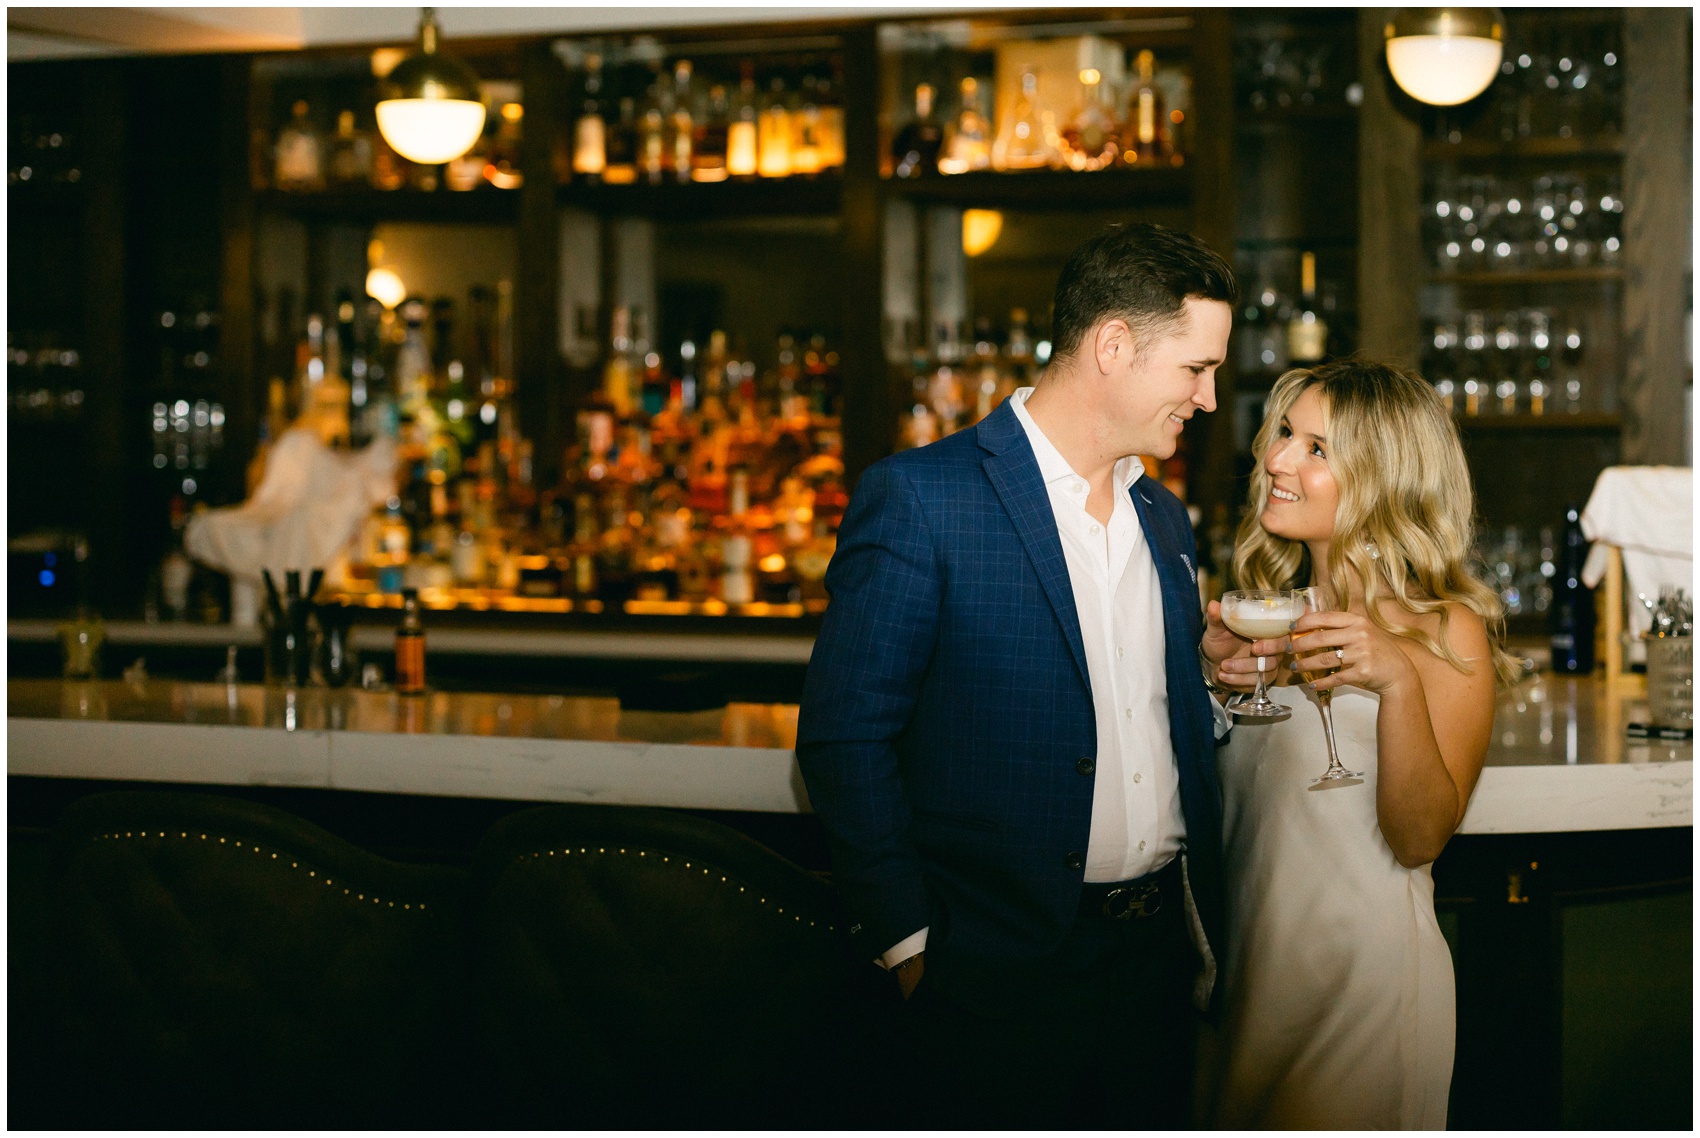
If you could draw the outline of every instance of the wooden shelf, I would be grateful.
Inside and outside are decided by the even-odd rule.
[[[364,222],[401,221],[513,224],[518,218],[519,193],[490,188],[465,192],[397,190],[388,192],[371,189],[333,190],[314,192],[263,191],[255,196],[260,209],[283,213],[303,220]]]
[[[573,182],[558,187],[557,201],[603,214],[656,217],[677,220],[771,216],[820,216],[837,214],[841,210],[843,178],[835,172],[811,178],[736,180],[710,184],[669,182],[614,185],[597,182]]]
[[[882,182],[887,193],[914,200],[974,207],[1027,207],[1056,210],[1149,206],[1155,204],[1181,204],[1188,200],[1191,182],[1190,169],[1183,167],[1127,168],[1088,172],[1065,170],[1041,170],[1005,173],[982,171],[950,176],[935,175],[912,179],[887,179]]]
[[[1507,142],[1470,139],[1457,143],[1428,140],[1423,145],[1424,160],[1496,161],[1530,159],[1621,159],[1625,149],[1622,135],[1563,138],[1556,137],[1519,139]]]
[[[1473,285],[1528,285],[1601,282],[1614,282],[1623,280],[1623,270],[1613,267],[1593,267],[1589,268],[1532,270],[1512,272],[1478,272],[1437,274],[1431,278],[1431,283]]]
[[[1530,414],[1459,416],[1456,420],[1462,432],[1471,433],[1479,432],[1566,431],[1613,432],[1622,428],[1622,415],[1602,412],[1582,412],[1573,414],[1557,411],[1546,415],[1534,416]]]

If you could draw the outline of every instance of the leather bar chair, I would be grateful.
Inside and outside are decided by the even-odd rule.
[[[638,808],[557,805],[508,816],[488,833],[475,854],[470,914],[480,1041],[509,1124],[538,1127],[843,1127],[877,1119],[880,1083],[892,1083],[892,1055],[875,1053],[870,1030],[892,1003],[869,963],[850,960],[830,886],[734,830],[689,815]]]
[[[55,832],[50,882],[50,963],[36,1011],[47,1021],[28,1033],[11,1024],[14,1059],[21,1044],[36,1050],[34,1080],[11,1083],[11,1124],[59,1127],[388,1127],[453,1125],[462,1118],[468,1070],[462,901],[465,872],[397,864],[367,853],[289,814],[245,801],[194,794],[125,792],[92,796],[71,806]]]

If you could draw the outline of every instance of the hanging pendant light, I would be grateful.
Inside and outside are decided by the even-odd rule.
[[[1504,19],[1498,8],[1398,8],[1385,26],[1386,54],[1389,69],[1400,88],[1417,100],[1436,106],[1451,106],[1466,102],[1482,93],[1498,74],[1503,53]]]
[[[479,94],[477,75],[463,62],[438,50],[440,31],[431,8],[423,8],[420,25],[418,51],[395,66],[382,83],[382,97],[376,107],[377,124],[385,141],[400,155],[418,164],[435,165],[450,161],[466,153],[481,135],[487,113]]]

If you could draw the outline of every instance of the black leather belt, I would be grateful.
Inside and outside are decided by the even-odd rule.
[[[1155,873],[1123,882],[1083,884],[1078,911],[1081,916],[1123,920],[1139,919],[1154,916],[1167,906],[1180,907],[1183,882],[1180,859],[1176,858]]]

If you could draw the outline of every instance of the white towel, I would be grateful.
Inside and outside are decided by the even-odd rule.
[[[1638,636],[1650,627],[1650,613],[1633,598],[1639,592],[1655,599],[1661,587],[1672,586],[1693,590],[1693,469],[1660,466],[1656,467],[1610,467],[1601,472],[1582,515],[1581,524],[1585,536],[1595,543],[1584,567],[1583,580],[1590,588],[1598,585],[1608,564],[1608,545],[1623,550],[1629,629]]]

